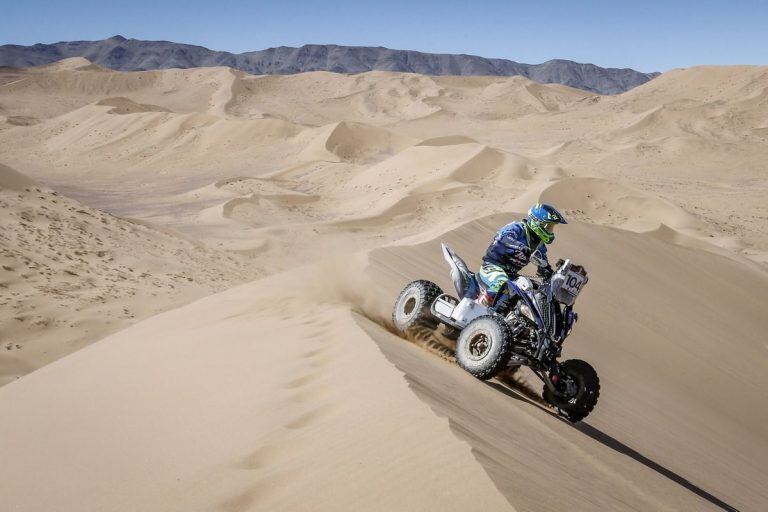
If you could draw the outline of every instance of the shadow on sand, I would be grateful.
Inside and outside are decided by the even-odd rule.
[[[631,458],[686,489],[714,505],[726,511],[733,512],[740,512],[736,508],[694,484],[685,478],[643,455],[620,441],[583,421],[575,424],[571,423],[554,412],[544,408],[519,392],[494,382],[486,382],[489,386],[517,400],[523,401],[540,408],[557,419],[607,447]]]

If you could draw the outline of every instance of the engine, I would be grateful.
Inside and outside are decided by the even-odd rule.
[[[508,324],[511,326],[514,338],[516,344],[527,349],[532,350],[536,348],[536,330],[537,326],[533,316],[533,313],[527,305],[519,300],[512,310],[505,318]]]

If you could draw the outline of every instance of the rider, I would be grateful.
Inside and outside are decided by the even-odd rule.
[[[479,301],[488,306],[494,306],[499,292],[508,280],[513,279],[522,268],[528,264],[533,254],[538,256],[535,260],[538,266],[537,275],[547,280],[554,273],[547,259],[546,244],[550,244],[555,238],[554,225],[567,223],[563,215],[550,205],[538,203],[529,209],[527,218],[503,226],[498,232],[483,258],[483,263],[478,275],[485,291],[479,296]]]

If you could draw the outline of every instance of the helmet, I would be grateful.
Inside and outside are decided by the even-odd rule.
[[[530,208],[526,222],[527,227],[537,235],[545,244],[549,244],[554,240],[555,236],[553,231],[556,224],[566,224],[567,222],[562,214],[553,207],[546,204],[538,203]]]

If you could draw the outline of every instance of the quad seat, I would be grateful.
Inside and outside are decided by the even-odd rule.
[[[481,291],[479,283],[474,273],[470,271],[465,262],[449,247],[445,243],[441,243],[444,257],[451,268],[450,274],[457,292],[459,299],[463,298],[476,299]]]

